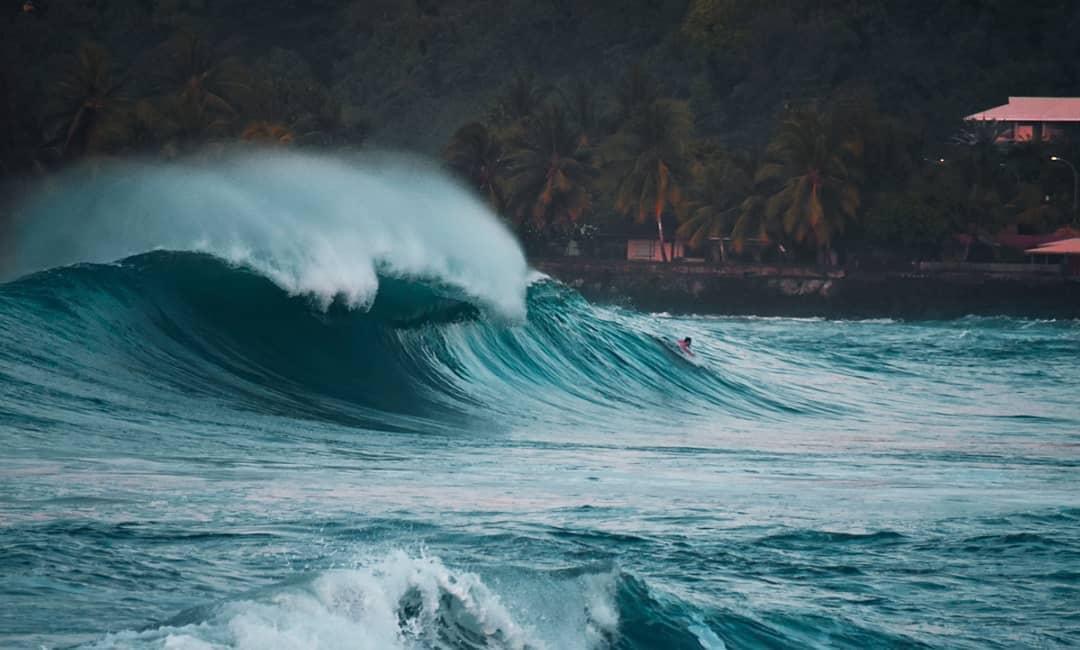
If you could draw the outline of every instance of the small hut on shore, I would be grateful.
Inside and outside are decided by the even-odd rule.
[[[1061,257],[1063,264],[1063,269],[1068,277],[1080,279],[1080,237],[1051,242],[1025,251],[1029,255]]]

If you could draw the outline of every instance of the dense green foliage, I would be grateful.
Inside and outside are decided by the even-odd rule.
[[[963,131],[961,116],[1004,102],[1008,95],[1077,95],[1080,81],[1080,6],[1068,1],[948,0],[932,4],[881,0],[413,0],[32,0],[0,4],[0,172],[9,175],[56,168],[73,159],[126,154],[209,155],[227,141],[248,141],[286,146],[390,146],[444,153],[450,166],[528,237],[557,238],[588,223],[610,228],[636,219],[660,224],[678,217],[680,234],[700,246],[715,238],[764,239],[811,258],[857,241],[926,252],[952,233],[990,234],[1006,227],[1045,232],[1073,220],[1070,169],[1047,162],[1051,153],[1080,159],[1069,146],[999,149],[988,135]]]

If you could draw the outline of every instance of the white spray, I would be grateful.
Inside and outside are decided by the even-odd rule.
[[[12,259],[0,273],[5,281],[30,272],[81,262],[108,262],[155,249],[201,251],[256,269],[291,294],[309,294],[324,307],[337,298],[351,307],[367,307],[377,294],[379,273],[402,278],[433,280],[457,288],[505,318],[523,318],[528,271],[520,246],[485,206],[432,167],[410,158],[381,156],[357,160],[291,153],[257,152],[213,162],[174,164],[126,163],[68,173],[39,190],[18,211]]]

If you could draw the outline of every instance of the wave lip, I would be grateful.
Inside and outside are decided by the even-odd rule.
[[[378,291],[380,275],[443,284],[465,294],[502,317],[523,320],[528,271],[524,256],[512,235],[482,204],[428,164],[393,155],[350,159],[292,153],[261,152],[212,162],[167,164],[117,163],[100,170],[76,169],[23,202],[17,211],[13,257],[0,272],[0,279],[11,279],[32,272],[82,262],[107,262],[158,249],[209,253],[260,272],[289,293],[310,295],[324,308],[337,299],[351,307],[369,307]]]

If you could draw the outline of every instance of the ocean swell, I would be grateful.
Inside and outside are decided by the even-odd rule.
[[[527,289],[528,318],[512,326],[461,290],[447,284],[379,276],[380,291],[363,311],[333,302],[325,309],[303,296],[291,296],[261,274],[205,254],[159,251],[108,264],[83,264],[30,275],[0,287],[0,321],[17,346],[7,346],[8,382],[53,386],[51,398],[78,409],[89,394],[116,413],[160,403],[163,394],[172,396],[165,405],[209,398],[234,410],[348,422],[378,429],[400,429],[402,417],[423,417],[429,427],[449,426],[463,417],[512,420],[542,416],[559,418],[613,410],[637,412],[642,421],[662,421],[674,405],[690,416],[720,407],[733,415],[786,414],[810,406],[755,386],[733,372],[721,374],[676,353],[661,323],[651,327],[621,313],[589,305],[577,293],[551,280],[537,278]]]

